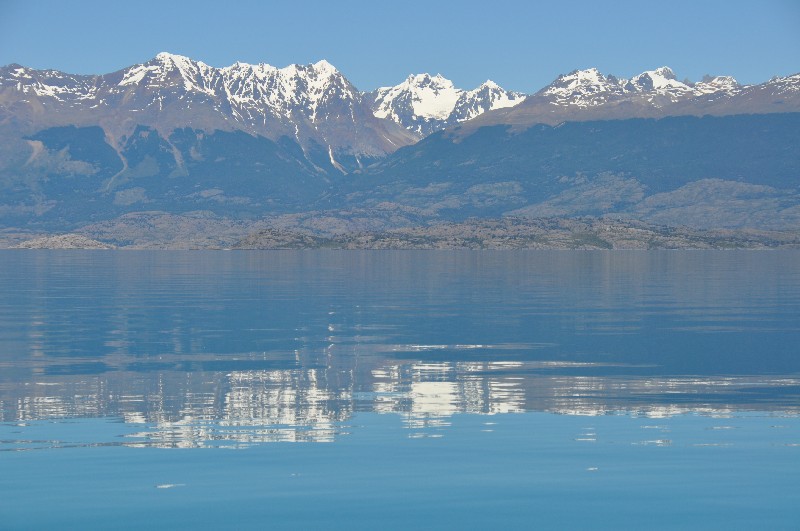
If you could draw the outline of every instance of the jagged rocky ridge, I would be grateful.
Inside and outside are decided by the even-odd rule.
[[[329,155],[331,165],[338,169],[361,164],[361,159],[380,157],[419,138],[393,122],[376,118],[364,96],[334,67],[324,60],[310,65],[294,65],[278,68],[265,64],[254,65],[239,63],[223,68],[215,68],[179,55],[161,53],[151,60],[110,74],[93,76],[76,76],[51,70],[39,71],[13,64],[0,70],[0,115],[5,123],[11,122],[28,134],[47,127],[60,126],[101,126],[112,144],[131,133],[137,126],[152,127],[166,139],[173,130],[187,127],[207,131],[241,131],[275,141],[284,138],[293,140],[304,149],[320,147]]]
[[[655,106],[661,106],[683,99],[708,95],[731,96],[740,92],[743,88],[734,78],[727,76],[707,77],[696,83],[678,81],[670,67],[662,67],[651,71],[644,72],[630,79],[620,79],[611,75],[605,76],[595,68],[574,71],[558,77],[554,82],[537,92],[536,96],[549,99],[552,103],[563,106],[587,107],[605,104],[611,101],[638,96],[644,97]]]

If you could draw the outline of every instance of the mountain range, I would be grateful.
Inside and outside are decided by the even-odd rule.
[[[741,85],[731,76],[705,76],[700,82],[679,81],[669,67],[662,67],[627,79],[604,75],[596,69],[578,70],[560,76],[549,85],[531,95],[520,105],[512,109],[504,109],[471,121],[471,130],[487,125],[504,124],[522,127],[537,123],[556,125],[563,122],[637,118],[660,118],[668,116],[689,116],[786,113],[800,111],[800,74],[774,78],[756,85]]]
[[[797,178],[800,167],[800,73],[746,86],[727,76],[708,76],[698,82],[682,81],[666,66],[624,80],[592,69],[572,71],[531,95],[508,91],[489,80],[473,90],[460,89],[442,75],[413,74],[397,85],[362,93],[328,61],[283,67],[239,63],[218,69],[182,56],[162,53],[147,62],[104,75],[76,75],[15,65],[0,68],[0,226],[64,230],[144,211],[180,213],[203,211],[241,220],[314,212],[356,212],[384,220],[387,209],[407,213],[418,222],[459,221],[471,216],[609,216],[702,227],[754,227],[780,229],[800,227],[800,204]]]
[[[253,65],[241,63],[218,69],[182,56],[160,53],[150,61],[109,74],[97,76],[76,76],[54,71],[39,71],[13,65],[0,69],[0,102],[5,120],[11,119],[26,133],[54,126],[101,126],[114,147],[115,140],[130,134],[138,125],[153,128],[166,137],[174,130],[187,127],[207,131],[239,131],[275,140],[287,136],[305,149],[321,147],[334,167],[340,165],[337,156],[357,166],[361,157],[378,157],[417,140],[417,136],[392,122],[375,118],[365,97],[335,68],[325,61],[279,68],[264,64]]]

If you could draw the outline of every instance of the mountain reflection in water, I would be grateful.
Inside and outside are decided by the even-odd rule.
[[[795,356],[800,304],[800,255],[793,253],[397,253],[341,252],[187,253],[74,252],[0,252],[5,273],[0,310],[0,420],[10,426],[93,418],[122,420],[117,439],[102,444],[167,447],[242,447],[265,442],[331,442],[357,428],[353,420],[362,412],[400,416],[407,437],[445,437],[455,414],[490,415],[538,412],[572,415],[623,415],[658,418],[687,414],[726,416],[747,412],[797,416],[800,412],[800,360]],[[23,442],[7,435],[0,450],[56,447],[64,441]],[[99,444],[87,434],[77,444]]]
[[[593,365],[550,362],[398,362],[378,356],[371,359],[366,356],[345,358],[362,362],[359,367],[293,368],[223,372],[110,372],[98,375],[71,375],[43,378],[11,388],[6,384],[2,386],[3,423],[24,423],[43,420],[54,421],[75,418],[117,418],[136,427],[137,432],[127,434],[124,445],[169,447],[240,446],[268,442],[331,442],[352,428],[348,424],[356,411],[401,415],[409,437],[443,436],[454,414],[490,415],[536,411],[570,415],[626,415],[659,418],[690,413],[727,417],[747,410],[794,416],[800,414],[800,379],[772,376],[698,377],[644,377],[566,374],[562,370],[593,370]]]

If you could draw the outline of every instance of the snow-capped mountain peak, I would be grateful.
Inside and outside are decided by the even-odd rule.
[[[454,89],[454,85],[452,81],[438,73],[432,76],[427,73],[409,75],[406,80],[405,84],[411,87],[416,87],[420,89],[427,88],[436,91]]]
[[[653,77],[658,78],[665,80],[676,80],[676,76],[674,72],[670,67],[666,66],[662,66],[654,70],[644,72]]]
[[[180,63],[193,62],[187,57],[182,55],[170,53],[171,52],[162,51],[155,56],[154,60],[159,62],[166,63],[170,62],[175,63]]]
[[[333,75],[339,71],[330,63],[327,60],[323,59],[312,65],[315,71],[321,73],[325,73],[329,75]]]
[[[404,82],[392,87],[382,87],[373,92],[374,100],[373,111],[375,116],[381,118],[389,118],[394,121],[402,124],[402,116],[406,115],[412,119],[425,121],[434,120],[444,120],[452,113],[461,91],[455,88],[452,82],[439,74],[434,76],[425,73],[409,75]]]
[[[212,70],[217,70],[212,68],[200,61],[194,61],[188,57],[167,52],[161,52],[155,56],[152,60],[148,61],[144,66],[155,67],[160,67],[165,71],[176,70],[186,77],[190,77],[200,72],[204,72]]]
[[[604,86],[607,82],[606,77],[596,68],[588,68],[590,69],[575,70],[567,74],[560,75],[552,85],[564,88],[575,89],[582,86]]]
[[[562,74],[552,83],[538,92],[537,95],[551,99],[554,104],[561,105],[572,105],[584,107],[606,103],[610,97],[620,94],[624,90],[617,79],[612,76],[605,76],[596,67],[582,70],[575,70],[567,74]]]
[[[146,63],[135,65],[123,70],[123,78],[118,82],[118,87],[167,87],[180,88],[188,92],[199,92],[211,95],[214,91],[215,76],[218,72],[213,68],[200,61],[194,61],[187,57],[166,52],[162,52]]]
[[[440,74],[432,75],[425,73],[409,75],[402,83],[392,87],[383,87],[368,95],[372,102],[373,111],[376,117],[390,119],[413,131],[426,135],[437,130],[474,117],[489,110],[516,105],[524,99],[524,95],[506,91],[490,80],[471,91],[456,88],[453,82]]]
[[[18,78],[21,77],[30,77],[29,69],[23,66],[16,63],[12,63],[14,64],[7,65],[6,68],[8,75]]]
[[[646,71],[632,78],[626,88],[630,91],[634,92],[639,91],[643,92],[648,91],[654,91],[661,93],[671,91],[691,91],[691,87],[677,80],[675,74],[670,68],[665,66],[654,70]]]
[[[455,88],[452,82],[439,74],[432,76],[426,74],[414,78],[414,84],[410,86],[413,96],[413,107],[415,115],[423,118],[444,120],[452,113],[461,91]]]
[[[700,94],[711,94],[721,92],[728,94],[732,93],[740,89],[741,86],[736,79],[730,76],[706,76],[699,82],[695,83],[692,87],[695,93]]]
[[[796,73],[788,76],[777,76],[772,78],[764,84],[744,87],[746,89],[761,89],[766,90],[777,95],[792,97],[792,98],[797,97],[800,92],[800,73]]]

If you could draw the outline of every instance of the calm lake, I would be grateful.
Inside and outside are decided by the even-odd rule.
[[[800,252],[679,251],[605,252],[555,251],[255,251],[251,252],[25,251],[0,251],[0,529],[399,529],[609,528],[796,529],[800,520]]]

